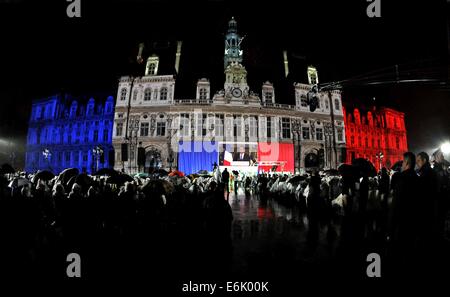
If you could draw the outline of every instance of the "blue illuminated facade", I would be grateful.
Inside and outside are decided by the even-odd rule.
[[[113,167],[114,157],[112,142],[112,135],[114,112],[114,100],[112,96],[102,101],[92,98],[84,103],[69,96],[56,95],[45,99],[33,100],[28,130],[25,170],[29,172],[40,170],[49,170],[56,174],[67,168],[76,167],[82,172],[92,173],[101,168]]]

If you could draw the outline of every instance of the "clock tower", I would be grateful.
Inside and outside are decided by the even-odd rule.
[[[243,52],[240,48],[240,45],[243,39],[237,32],[237,23],[233,16],[228,24],[228,28],[227,33],[225,37],[225,42],[224,65],[225,70],[229,64],[234,62],[241,63],[242,61],[242,56]]]

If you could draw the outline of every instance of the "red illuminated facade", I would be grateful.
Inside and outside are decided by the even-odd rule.
[[[356,108],[352,111],[344,109],[344,115],[347,152],[346,160],[349,164],[354,158],[363,158],[367,159],[373,163],[378,170],[381,166],[390,167],[396,162],[403,159],[403,153],[408,150],[407,139],[404,117],[404,113],[395,110],[390,108],[383,108],[377,109],[374,107],[371,111],[363,112]],[[380,151],[383,156],[380,164]]]

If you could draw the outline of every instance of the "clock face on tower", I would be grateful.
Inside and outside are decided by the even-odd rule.
[[[242,92],[240,88],[234,88],[232,91],[232,95],[235,97],[240,97],[242,96]]]

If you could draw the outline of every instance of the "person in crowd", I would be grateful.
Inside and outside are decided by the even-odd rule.
[[[439,238],[443,239],[445,236],[445,223],[446,219],[450,206],[450,175],[449,170],[450,164],[444,157],[443,152],[439,149],[433,153],[434,162],[433,165],[433,171],[435,172],[437,180],[437,207],[438,211],[437,216],[437,231],[439,235]]]
[[[223,185],[224,183],[224,190],[226,193],[226,198],[228,202],[230,192],[229,187],[230,175],[226,167],[222,173],[222,180],[221,178]]]
[[[412,264],[411,260],[414,256],[417,249],[417,231],[419,227],[420,219],[419,188],[419,178],[414,169],[416,164],[416,156],[411,152],[406,152],[403,156],[402,170],[395,185],[396,189],[393,199],[393,213],[391,229],[393,249],[395,268],[407,273],[411,267],[407,264]]]

